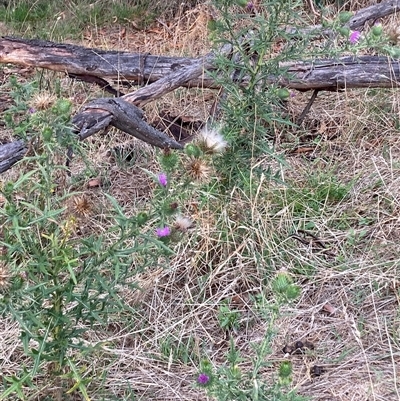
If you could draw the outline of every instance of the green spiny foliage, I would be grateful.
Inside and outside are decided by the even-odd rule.
[[[24,353],[32,359],[27,366],[29,373],[23,371],[19,377],[5,377],[12,385],[1,395],[2,399],[15,391],[24,400],[22,387],[30,385],[32,379],[46,368],[50,379],[56,382],[60,393],[78,391],[88,400],[86,387],[90,380],[81,378],[82,373],[75,363],[75,353],[90,355],[92,347],[85,342],[84,333],[98,325],[104,325],[109,319],[123,312],[133,312],[121,295],[121,287],[136,290],[135,276],[150,264],[157,264],[158,255],[171,251],[152,233],[146,233],[142,228],[148,218],[144,212],[129,217],[114,198],[108,195],[109,209],[104,217],[108,222],[108,229],[104,233],[77,235],[78,226],[92,213],[92,205],[86,199],[71,191],[61,182],[69,176],[64,163],[67,146],[74,146],[77,153],[83,151],[77,147],[69,123],[72,104],[67,100],[54,98],[43,110],[29,109],[27,102],[35,90],[35,84],[21,85],[12,80],[16,105],[8,111],[8,120],[16,135],[31,143],[32,151],[19,166],[21,172],[19,180],[5,183],[0,190],[6,202],[1,210],[2,230],[1,244],[3,251],[0,263],[7,268],[8,276],[7,284],[0,289],[0,315],[11,316],[19,323]]]

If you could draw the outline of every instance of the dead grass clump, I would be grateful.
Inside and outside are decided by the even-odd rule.
[[[304,394],[320,399],[335,399],[340,400],[355,399],[366,400],[371,396],[376,400],[396,399],[396,378],[400,354],[392,349],[399,323],[395,312],[398,307],[398,301],[393,297],[392,280],[397,280],[398,270],[391,262],[383,266],[374,265],[372,260],[367,267],[366,261],[361,258],[353,261],[352,266],[339,266],[330,270],[318,270],[312,281],[303,285],[302,297],[295,309],[288,310],[290,317],[281,319],[281,330],[275,341],[275,351],[278,356],[282,354],[281,348],[284,343],[302,340],[312,341],[315,347],[313,351],[288,357],[296,364],[296,384]],[[324,372],[320,377],[312,377],[309,368],[316,365],[322,367]],[[382,381],[387,385],[382,387]]]
[[[84,43],[86,46],[99,47],[106,49],[176,56],[190,56],[192,57],[210,52],[211,44],[208,37],[208,24],[211,19],[213,14],[211,6],[204,2],[200,2],[197,6],[193,8],[184,10],[183,8],[171,18],[165,19],[161,17],[157,19],[152,25],[145,29],[138,29],[135,23],[133,22],[124,26],[117,25],[103,28],[90,26],[84,34]]]
[[[1,357],[0,362],[0,368],[3,375],[12,375],[18,372],[22,369],[22,362],[26,359],[23,355],[23,351],[20,342],[15,340],[19,338],[20,332],[20,328],[18,323],[13,321],[9,318],[3,318],[0,322],[0,332],[2,340],[0,344],[0,353]]]
[[[145,0],[147,3],[147,7],[151,10],[153,10],[161,14],[164,18],[168,19],[172,19],[178,15],[188,11],[194,8],[200,4],[205,3],[205,0],[191,0],[183,2],[179,0],[168,1],[168,2],[157,0]]]

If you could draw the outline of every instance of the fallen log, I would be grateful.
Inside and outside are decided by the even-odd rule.
[[[147,86],[141,88],[134,92],[121,97],[121,102],[115,102],[113,109],[109,103],[103,103],[104,108],[99,106],[99,100],[86,105],[82,111],[73,118],[72,122],[79,137],[82,140],[112,125],[155,146],[179,149],[183,146],[161,132],[156,130],[142,120],[140,125],[141,133],[133,128],[138,122],[138,114],[125,112],[125,116],[131,115],[134,120],[129,123],[127,119],[121,119],[121,110],[128,108],[123,102],[134,105],[141,106],[181,86],[185,86],[189,82],[203,82],[203,88],[210,78],[204,79],[204,71],[212,69],[212,57],[197,59],[188,59],[175,69],[174,64],[170,64],[170,73]],[[321,60],[313,62],[295,62],[284,65],[288,73],[278,78],[271,76],[265,79],[264,85],[275,83],[285,87],[302,91],[314,90],[337,91],[342,89],[379,87],[384,88],[392,88],[400,86],[400,65],[398,60],[392,60],[388,57],[370,56],[361,56],[359,57],[346,57],[335,60]],[[8,153],[11,157],[8,163],[3,159],[3,165],[9,168],[17,161],[23,157],[23,153],[20,149],[15,155]],[[0,174],[8,168],[0,170]]]
[[[33,66],[67,73],[83,79],[91,77],[106,79],[120,79],[135,82],[144,82],[148,84],[156,82],[172,73],[182,73],[194,66],[201,65],[207,66],[198,75],[194,74],[187,80],[181,82],[180,86],[188,87],[217,88],[221,86],[206,72],[216,70],[212,62],[215,55],[210,54],[202,58],[167,57],[114,51],[109,52],[67,44],[59,44],[45,41],[31,40],[3,37],[0,41],[0,63],[11,63],[26,66]],[[334,91],[345,88],[350,89],[355,88],[376,87],[389,88],[398,86],[400,79],[398,61],[383,56],[361,56],[359,57],[344,57],[336,59],[282,63],[281,67],[287,71],[288,78],[269,76],[265,84],[278,84],[294,90],[308,91],[318,89]],[[245,76],[240,85],[247,85]],[[150,101],[152,96],[148,94],[146,99]],[[129,102],[133,95],[127,95]]]
[[[133,53],[95,49],[90,49],[80,46],[68,44],[61,44],[40,40],[30,40],[8,37],[2,37],[0,41],[0,63],[8,63],[52,70],[66,73],[75,78],[98,83],[106,89],[115,94],[115,92],[104,79],[125,80],[140,84],[149,84],[158,80],[170,73],[188,66],[200,60],[182,57],[173,57],[153,55],[146,53]],[[400,10],[400,0],[387,0],[377,4],[361,9],[353,15],[345,26],[351,29],[358,29],[362,30],[366,23],[375,21],[392,14]],[[295,75],[293,81],[285,82],[289,88],[303,90],[312,90],[319,89],[312,84],[322,77],[319,75],[305,79],[311,75],[309,71],[312,67],[312,62],[306,63],[300,68],[308,69],[302,77],[299,73],[298,63],[294,62],[288,72]],[[292,35],[332,36],[332,30],[325,29],[321,24],[304,28],[288,28],[287,32]],[[183,86],[190,87],[219,88],[218,84],[207,74],[203,74],[184,83]],[[380,71],[371,71],[372,76],[366,79],[370,86],[388,85],[386,80],[381,81],[379,77]],[[325,71],[322,75],[327,80],[319,86],[334,89],[335,83],[332,79],[337,72],[333,70],[330,76]],[[360,88],[358,80],[353,80],[347,73],[346,88]],[[327,68],[332,61],[320,61]],[[270,77],[270,83],[276,81],[277,77]],[[210,54],[205,57],[209,59],[214,56]],[[208,69],[213,69],[212,62]],[[302,81],[300,85],[298,77]]]
[[[133,83],[144,83],[149,84],[159,80],[169,74],[190,65],[201,59],[152,55],[145,53],[133,53],[95,49],[69,44],[61,44],[48,41],[33,39],[25,39],[10,37],[1,37],[0,42],[0,63],[7,63],[38,68],[43,68],[68,74],[79,77],[83,80],[90,77],[95,77],[104,79],[121,80],[129,81]],[[184,86],[201,86],[213,88],[219,86],[210,78],[202,77],[202,79],[194,78]]]
[[[174,71],[150,85],[139,89],[133,93],[125,95],[119,98],[111,99],[98,99],[85,106],[83,110],[73,118],[72,122],[76,132],[82,140],[104,129],[110,124],[148,143],[161,148],[183,149],[183,146],[171,138],[158,131],[143,121],[143,115],[140,109],[135,104],[142,106],[151,101],[164,95],[183,85],[190,80],[202,74],[204,67],[204,63],[202,59],[186,66],[178,71]]]
[[[14,164],[18,161],[23,158],[26,153],[28,149],[24,141],[23,140],[19,140],[14,142],[1,145],[0,148],[0,174],[7,170],[11,168],[13,164]]]

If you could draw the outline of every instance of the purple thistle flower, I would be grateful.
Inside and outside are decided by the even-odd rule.
[[[158,181],[161,186],[166,187],[168,183],[167,175],[164,173],[160,173],[158,176]]]
[[[246,6],[246,7],[248,11],[252,11],[254,8],[254,3],[250,1],[249,1]]]
[[[158,228],[156,230],[156,235],[160,238],[169,236],[171,232],[170,228],[168,226],[164,226],[166,227]]]
[[[198,377],[197,382],[202,385],[206,385],[209,382],[210,378],[207,374],[203,373],[200,373]]]
[[[354,31],[350,34],[349,38],[349,42],[352,44],[356,44],[359,41],[361,34],[359,31]]]

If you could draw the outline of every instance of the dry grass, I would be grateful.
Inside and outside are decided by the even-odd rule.
[[[301,295],[296,303],[285,308],[275,326],[276,334],[272,344],[271,368],[263,371],[265,378],[275,377],[279,362],[290,359],[294,367],[293,387],[314,400],[400,400],[400,282],[398,242],[400,231],[400,140],[395,122],[399,119],[400,95],[395,91],[361,91],[323,95],[318,98],[300,130],[281,132],[276,142],[276,150],[287,155],[287,166],[277,166],[267,157],[258,164],[280,168],[281,177],[300,191],[310,189],[309,174],[335,176],[340,183],[349,184],[350,190],[347,196],[335,203],[325,202],[317,212],[304,203],[302,215],[294,206],[295,200],[286,186],[260,181],[252,197],[236,189],[228,194],[223,204],[217,204],[211,199],[204,208],[187,205],[197,225],[189,231],[187,240],[177,246],[176,255],[166,269],[151,268],[136,278],[141,291],[120,289],[127,304],[137,309],[133,316],[121,316],[107,326],[86,332],[85,340],[93,344],[102,343],[86,373],[88,377],[100,378],[107,372],[104,382],[96,378],[89,387],[97,400],[108,391],[122,400],[133,394],[140,400],[207,400],[205,394],[194,386],[199,361],[207,355],[216,367],[224,363],[230,335],[246,360],[239,367],[245,372],[253,355],[252,344],[261,342],[270,323],[262,316],[259,296],[267,305],[275,303],[269,282],[279,272],[288,272],[301,287]],[[89,157],[98,168],[102,180],[109,183],[108,190],[124,207],[128,216],[144,205],[152,187],[151,181],[140,168],[157,169],[153,149],[114,131],[88,142]],[[204,5],[165,25],[160,24],[147,32],[90,30],[85,44],[115,49],[166,54],[203,54],[208,46],[205,32],[209,13]],[[0,367],[2,374],[11,374],[20,368],[24,359],[18,337],[18,325],[4,319],[0,324]],[[148,107],[147,114],[150,119],[167,107],[202,118],[207,116],[211,104],[191,91],[183,91]],[[229,334],[220,328],[217,311],[223,301],[240,313],[239,326]],[[300,340],[313,342],[315,348],[299,354],[285,355],[282,350],[284,346]],[[107,208],[102,188],[78,188],[100,207]],[[311,237],[302,242],[291,235],[312,222],[312,232],[327,246],[322,247]],[[299,115],[307,96],[299,94],[290,101],[289,108],[293,116]],[[82,84],[69,83],[72,98],[83,101],[90,95],[84,92]],[[109,149],[126,149],[133,154],[133,163],[118,162],[118,156]],[[101,230],[101,221],[94,215],[85,229]],[[310,370],[316,364],[324,369],[319,377],[312,376]],[[84,165],[77,160],[73,167],[76,175]],[[12,171],[1,177],[5,180],[15,176]],[[9,133],[2,133],[2,139],[8,138]]]

